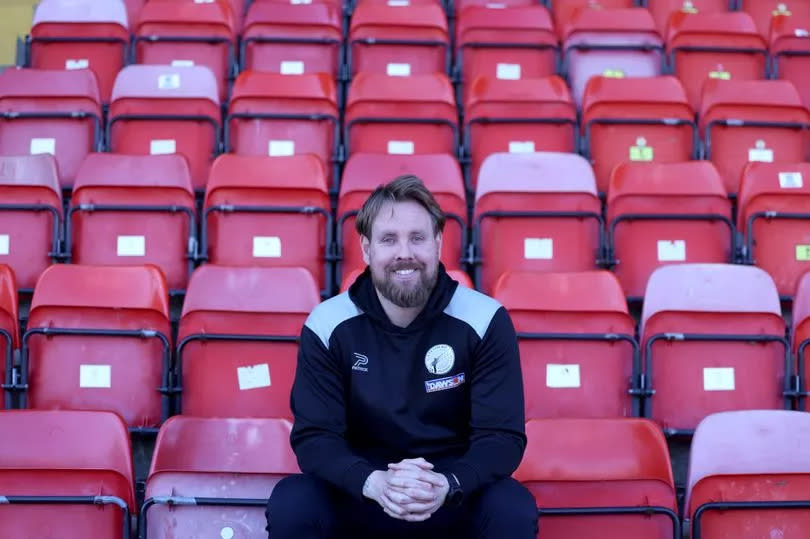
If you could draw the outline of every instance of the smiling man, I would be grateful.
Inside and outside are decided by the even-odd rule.
[[[434,198],[417,177],[405,175],[373,191],[355,219],[367,268],[348,291],[322,303],[311,314],[302,330],[296,376],[291,401],[295,422],[290,440],[304,474],[287,477],[277,485],[267,506],[268,530],[272,539],[417,537],[421,539],[442,538],[530,539],[537,536],[536,508],[531,494],[509,475],[517,468],[525,447],[523,388],[515,330],[504,308],[491,298],[461,286],[449,277],[439,260],[445,217]]]

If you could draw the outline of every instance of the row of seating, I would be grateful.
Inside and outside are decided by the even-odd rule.
[[[121,415],[131,429],[150,431],[174,414],[221,417],[289,417],[289,392],[295,373],[298,334],[308,314],[320,300],[313,277],[304,268],[241,268],[207,265],[194,272],[174,339],[168,309],[168,290],[161,272],[153,266],[122,267],[55,265],[44,272],[35,289],[25,330],[20,332],[12,271],[1,265],[2,332],[4,339],[6,408],[111,410]],[[690,433],[706,414],[733,409],[808,407],[804,392],[810,378],[806,351],[810,343],[810,272],[804,276],[794,308],[790,340],[773,281],[760,269],[741,266],[686,264],[657,269],[648,285],[638,337],[618,282],[609,272],[551,273],[510,272],[500,280],[493,294],[510,312],[518,333],[524,377],[527,418],[648,416],[672,434]]]
[[[142,508],[135,506],[131,453],[124,423],[112,413],[85,411],[0,411],[0,430],[14,436],[15,444],[0,444],[0,532],[3,536],[126,539],[137,529],[141,539],[181,537],[266,538],[264,507],[278,480],[300,471],[289,445],[290,422],[284,419],[211,419],[175,416],[164,424],[158,435]],[[712,414],[700,423],[689,454],[689,479],[682,521],[678,512],[670,460],[663,434],[655,424],[643,419],[559,419],[529,420],[525,426],[528,442],[522,462],[513,476],[528,488],[537,502],[541,538],[624,539],[629,538],[680,539],[682,526],[694,537],[708,539],[802,536],[810,522],[806,492],[810,466],[806,452],[795,450],[809,442],[810,415],[800,412],[755,410]]]

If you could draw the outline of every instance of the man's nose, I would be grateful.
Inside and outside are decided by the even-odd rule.
[[[412,252],[410,242],[406,240],[398,242],[396,255],[398,259],[408,259],[412,258]]]

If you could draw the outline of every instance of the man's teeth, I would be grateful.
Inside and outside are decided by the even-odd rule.
[[[396,270],[396,273],[400,275],[408,275],[414,272],[416,270],[414,269],[405,269],[401,270]]]

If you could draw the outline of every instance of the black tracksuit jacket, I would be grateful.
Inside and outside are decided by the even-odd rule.
[[[302,471],[325,480],[361,499],[363,484],[370,473],[405,458],[423,457],[435,465],[435,471],[456,474],[466,497],[480,487],[511,474],[520,462],[526,444],[522,379],[515,330],[505,309],[491,297],[458,285],[440,266],[437,284],[422,311],[407,328],[397,327],[388,320],[373,286],[368,268],[348,291],[324,302],[314,309],[302,330],[296,375],[290,401],[295,420],[290,440]]]

